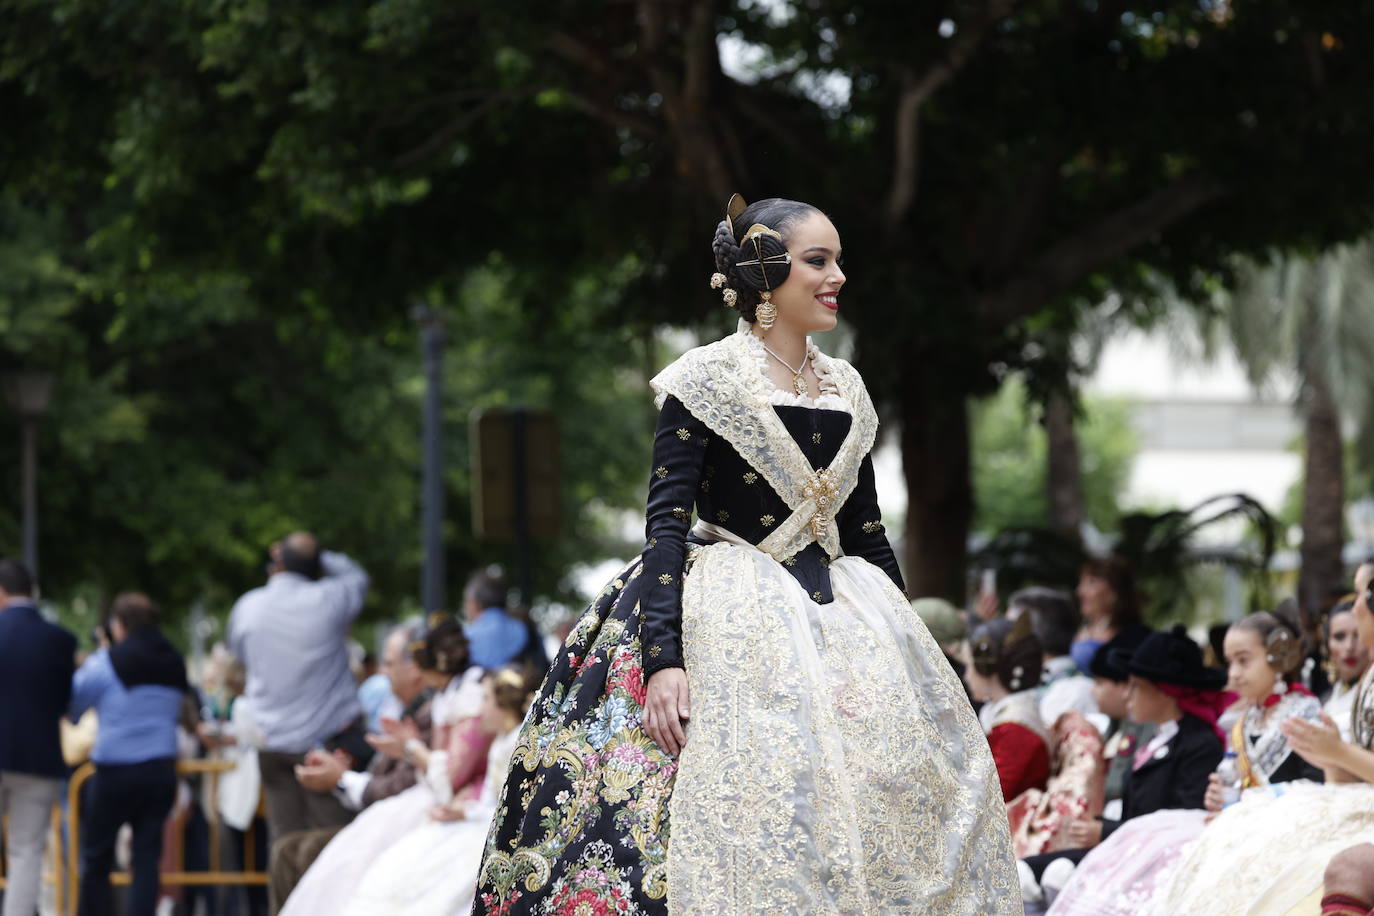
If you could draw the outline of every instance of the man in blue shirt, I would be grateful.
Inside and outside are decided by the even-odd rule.
[[[525,622],[510,615],[506,610],[507,590],[505,582],[498,576],[482,570],[471,577],[464,591],[464,610],[468,622],[465,627],[472,664],[490,670],[501,668],[520,656],[529,641],[530,629]]]
[[[110,875],[119,828],[126,822],[132,827],[132,882],[128,913],[151,916],[156,911],[163,823],[176,798],[176,727],[187,683],[184,660],[157,627],[158,609],[143,593],[123,593],[116,597],[109,612],[113,646],[94,653],[74,675],[69,717],[74,723],[89,707],[97,710],[99,728],[92,758],[96,765],[80,839],[81,878],[78,916],[103,916],[111,911]]]
[[[33,603],[31,574],[22,564],[10,559],[0,559],[0,817],[7,820],[5,843],[8,860],[3,916],[32,916],[37,907],[42,863],[52,808],[61,796],[66,770],[60,749],[59,722],[69,705],[76,640],[69,632],[42,619]]]

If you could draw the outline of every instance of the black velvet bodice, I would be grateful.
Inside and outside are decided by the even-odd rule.
[[[648,577],[641,594],[641,638],[646,676],[664,667],[681,667],[681,592],[687,544],[698,540],[689,533],[693,509],[700,519],[726,529],[757,545],[791,514],[787,504],[727,441],[712,433],[677,400],[669,396],[661,410],[657,427],[649,492],[642,575]],[[856,485],[835,518],[844,555],[862,557],[882,569],[900,589],[905,587],[881,523],[870,456],[864,457]],[[805,407],[773,407],[813,468],[829,467],[849,432],[852,421],[847,412]],[[815,603],[826,604],[833,600],[828,567],[832,558],[814,541],[783,563]]]

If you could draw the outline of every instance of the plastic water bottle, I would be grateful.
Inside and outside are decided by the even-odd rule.
[[[1216,771],[1220,779],[1223,802],[1223,808],[1228,807],[1239,800],[1241,791],[1239,770],[1236,751],[1228,751]]]

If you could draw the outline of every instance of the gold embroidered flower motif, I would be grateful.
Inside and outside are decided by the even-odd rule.
[[[770,514],[765,514],[760,519],[760,523],[765,527],[770,527],[774,524],[776,520],[774,516]]]
[[[663,585],[670,585],[673,580],[673,575],[665,573],[658,576],[658,581]]]
[[[682,441],[687,441],[691,435],[688,429],[684,428],[680,428],[676,430],[677,437]]]
[[[652,657],[656,657],[661,654],[662,648],[657,645],[653,645],[649,650],[648,654]]]
[[[728,511],[724,509],[720,509],[717,513],[717,517],[719,521],[724,522],[729,520],[730,515]]]
[[[700,484],[700,488],[701,492],[710,492],[711,482],[710,480],[702,480]]]
[[[822,594],[819,590],[812,592],[812,600],[818,603],[822,600]]]
[[[867,534],[871,534],[883,531],[883,526],[880,521],[871,521],[863,523],[862,528],[863,532]]]
[[[812,434],[812,439],[813,443],[817,444],[821,444],[822,440],[822,435],[819,431]]]
[[[654,474],[658,479],[663,479],[667,477],[668,473],[668,469],[664,466],[660,466],[655,469]]]
[[[647,544],[647,549],[653,549],[657,544],[657,537],[650,537]]]
[[[689,513],[683,507],[674,507],[671,514],[677,519],[681,521],[687,521],[689,518]]]
[[[795,566],[797,560],[795,556],[792,556],[787,558],[783,561],[784,565],[790,567]]]
[[[753,471],[743,473],[743,481],[747,484],[753,485],[758,480],[758,475]]]

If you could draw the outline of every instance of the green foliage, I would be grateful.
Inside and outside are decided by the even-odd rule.
[[[518,398],[572,406],[569,501],[628,491],[619,452],[640,457],[643,438],[620,439],[637,416],[613,397],[646,351],[626,344],[655,324],[695,322],[719,307],[702,282],[711,269],[704,243],[730,190],[813,199],[835,215],[848,255],[847,307],[865,377],[892,418],[915,427],[938,405],[990,394],[1012,370],[1064,374],[1055,348],[1108,288],[1125,292],[1129,318],[1147,321],[1162,301],[1157,275],[1192,293],[1225,274],[1235,252],[1321,247],[1366,232],[1374,210],[1372,0],[1214,4],[1055,0],[1034,3],[768,4],[739,0],[651,3],[350,0],[311,4],[158,0],[0,0],[0,192],[21,209],[0,239],[0,265],[21,265],[0,281],[7,358],[59,369],[59,402],[45,442],[49,569],[112,584],[192,569],[211,582],[233,582],[267,533],[306,519],[342,545],[366,535],[387,595],[411,589],[413,491],[415,374],[408,303],[421,294],[461,316],[490,270],[499,275],[510,345],[474,321],[464,355],[502,374],[462,391],[476,403]],[[909,517],[963,548],[968,467],[937,468],[954,496],[946,510],[918,502]],[[718,49],[725,38],[762,51],[749,80],[725,74]],[[197,591],[179,572],[173,594]],[[461,507],[463,475],[448,481]]]
[[[1025,385],[1014,379],[975,408],[973,436],[973,472],[977,504],[975,529],[987,533],[1007,528],[1047,526],[1048,522],[1046,487],[1047,438],[1036,417],[1038,412],[1027,403]],[[1128,482],[1132,461],[1138,448],[1138,439],[1130,423],[1129,408],[1121,401],[1103,398],[1085,398],[1077,428],[1080,444],[1086,518],[1103,532],[1116,531],[1122,508],[1118,501]]]

